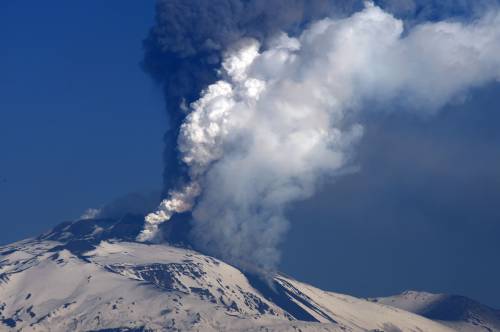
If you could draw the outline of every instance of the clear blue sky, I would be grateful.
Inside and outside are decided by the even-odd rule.
[[[99,1],[26,1],[6,0],[0,2],[0,202],[1,244],[39,233],[62,220],[76,218],[88,207],[99,206],[118,196],[131,192],[158,189],[161,185],[161,139],[165,125],[164,109],[161,94],[139,65],[142,58],[141,42],[152,22],[154,13],[154,1],[113,0]]]
[[[142,56],[141,43],[153,21],[154,1],[121,0],[31,1],[1,0],[0,8],[0,244],[36,235],[61,221],[76,218],[88,207],[96,207],[129,192],[160,189],[162,179],[162,136],[166,123],[161,93],[139,66]],[[297,278],[331,290],[362,296],[384,295],[410,289],[463,294],[500,308],[500,263],[500,208],[500,88],[498,84],[471,93],[466,103],[449,107],[434,119],[417,119],[406,116],[387,116],[371,119],[360,155],[361,171],[343,178],[324,188],[315,198],[290,208],[291,232],[284,245],[283,270]]]

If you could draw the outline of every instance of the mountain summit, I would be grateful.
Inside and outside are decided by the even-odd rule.
[[[0,331],[253,331],[473,331],[499,331],[500,312],[474,303],[474,316],[480,324],[471,325],[471,316],[455,315],[445,319],[437,314],[458,306],[457,301],[437,301],[430,295],[423,302],[418,294],[410,293],[398,297],[366,300],[321,290],[283,275],[278,275],[265,282],[217,259],[192,250],[177,246],[137,243],[135,239],[142,226],[142,217],[129,215],[119,219],[83,220],[63,223],[41,236],[0,247]],[[433,315],[424,307],[435,308]]]

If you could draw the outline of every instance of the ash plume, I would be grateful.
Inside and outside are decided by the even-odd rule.
[[[158,0],[156,6],[156,23],[150,31],[149,35],[144,42],[145,53],[143,67],[163,88],[168,118],[168,128],[164,136],[165,147],[163,155],[165,164],[163,174],[163,198],[184,196],[187,200],[194,201],[196,191],[185,189],[196,185],[190,182],[186,165],[182,161],[177,146],[180,128],[188,112],[188,105],[200,97],[201,91],[218,79],[218,71],[224,53],[228,47],[241,39],[250,37],[263,42],[269,37],[280,31],[286,31],[297,34],[307,22],[339,13],[351,11],[360,4],[358,2],[346,0],[334,2],[327,0]],[[140,239],[152,239],[156,233],[161,219],[184,210],[173,202],[162,204],[160,216],[150,215],[147,219],[147,229]]]
[[[279,260],[279,244],[288,227],[284,212],[289,204],[312,195],[320,183],[346,172],[352,167],[357,143],[362,137],[364,124],[360,122],[360,113],[395,105],[418,113],[433,114],[450,101],[461,98],[470,89],[500,78],[500,15],[496,6],[476,18],[466,21],[406,22],[370,2],[360,11],[346,17],[314,18],[315,7],[306,10],[306,2],[297,1],[300,15],[293,11],[276,20],[259,30],[256,23],[246,17],[262,17],[257,5],[262,2],[217,1],[215,8],[207,8],[208,2],[196,2],[201,7],[184,7],[175,1],[161,1],[158,6],[172,6],[194,11],[206,31],[194,32],[169,18],[170,30],[180,29],[183,34],[155,38],[164,42],[165,49],[175,59],[158,73],[166,92],[167,106],[172,116],[171,130],[167,138],[178,145],[166,161],[176,160],[175,170],[166,169],[166,198],[157,211],[146,217],[146,226],[139,240],[153,240],[158,231],[158,227],[175,213],[192,211],[192,240],[197,247],[251,272],[273,273]],[[232,14],[215,23],[217,11]],[[332,9],[326,2],[320,1],[317,7]],[[170,68],[176,60],[185,65]],[[198,72],[183,72],[187,68]],[[180,84],[192,80],[194,84]]]
[[[144,43],[145,55],[142,67],[163,87],[169,123],[169,127],[164,137],[165,144],[164,157],[165,162],[164,175],[164,197],[171,190],[183,184],[186,180],[186,169],[180,161],[176,146],[179,129],[186,115],[186,106],[198,98],[202,89],[217,80],[217,72],[224,52],[228,47],[242,38],[249,37],[262,41],[279,31],[298,32],[306,22],[339,13],[348,12],[359,6],[358,1],[302,0],[158,0],[156,6],[156,22]]]

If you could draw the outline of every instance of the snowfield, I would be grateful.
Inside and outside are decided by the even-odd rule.
[[[281,275],[267,281],[248,275],[219,260],[185,248],[138,243],[130,240],[136,231],[131,220],[108,221],[80,221],[61,225],[47,234],[0,248],[0,331],[388,331],[471,331],[471,320],[448,322],[442,319],[433,320],[423,316],[423,310],[441,296],[435,295],[404,295],[392,298],[367,300],[324,291]],[[500,315],[491,309],[481,320],[492,331],[500,331],[494,323]],[[485,313],[481,306],[475,317]]]
[[[421,315],[439,322],[460,331],[469,332],[478,332],[500,331],[500,311],[490,308],[468,298],[461,296],[442,294],[434,294],[423,292],[408,291],[399,295],[383,298],[374,299],[376,302],[388,305]]]

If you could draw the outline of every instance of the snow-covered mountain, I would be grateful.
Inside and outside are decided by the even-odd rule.
[[[118,220],[84,220],[62,224],[40,237],[22,241],[0,248],[0,331],[387,331],[453,331],[461,328],[432,315],[422,316],[429,311],[420,311],[419,301],[403,296],[383,299],[367,300],[324,291],[280,274],[267,281],[248,275],[217,259],[182,247],[138,243],[134,241],[142,225],[142,217],[127,216]],[[498,312],[492,311],[488,319],[498,318]],[[494,332],[497,325],[489,325]],[[427,305],[432,301],[423,301]]]
[[[493,309],[465,297],[461,296],[442,294],[433,294],[425,292],[408,291],[399,295],[383,298],[374,299],[373,301],[409,311],[428,318],[442,323],[459,331],[500,331],[500,310]]]

